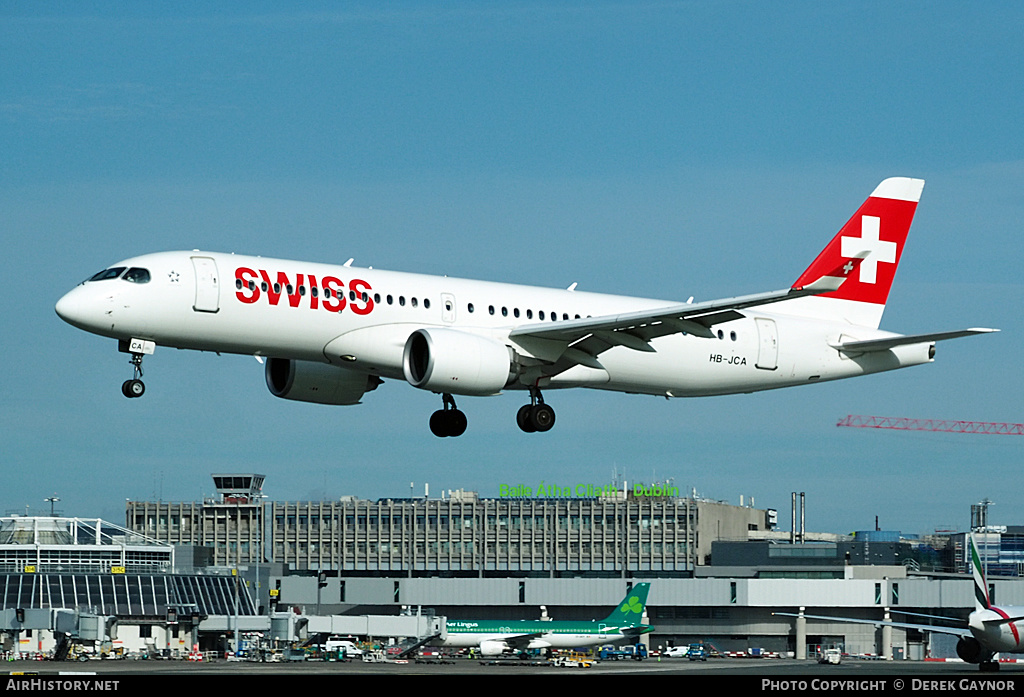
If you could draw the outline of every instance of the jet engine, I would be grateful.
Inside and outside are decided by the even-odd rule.
[[[403,358],[403,369],[406,380],[413,386],[434,392],[474,396],[496,395],[518,375],[514,351],[503,343],[492,339],[461,331],[444,328],[425,328],[413,332],[406,341]]]
[[[481,642],[480,647],[480,653],[484,656],[500,656],[506,651],[507,647],[503,641],[493,640],[486,640]]]
[[[381,382],[379,377],[347,370],[330,364],[277,358],[271,358],[267,360],[265,373],[267,386],[273,395],[285,399],[331,405],[349,405],[358,404],[364,393],[375,389]]]
[[[963,660],[968,663],[977,664],[981,662],[983,658],[982,654],[983,650],[977,638],[964,636],[960,638],[956,646],[957,655]]]

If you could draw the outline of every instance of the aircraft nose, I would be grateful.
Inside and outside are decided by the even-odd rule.
[[[59,299],[55,306],[56,313],[64,321],[79,328],[87,328],[89,324],[90,310],[88,299],[83,291],[82,287],[77,287],[69,292]]]

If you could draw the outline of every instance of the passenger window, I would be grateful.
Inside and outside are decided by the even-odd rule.
[[[474,311],[474,305],[473,303],[469,303],[467,307],[469,313],[473,313]]]
[[[423,305],[425,309],[429,309],[430,307],[430,300],[425,298],[423,301]]]
[[[412,297],[411,300],[411,306],[415,308],[416,307],[418,306],[418,302],[416,297]]]

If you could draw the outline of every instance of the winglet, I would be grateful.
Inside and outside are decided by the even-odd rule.
[[[838,290],[849,277],[852,272],[858,268],[868,253],[863,253],[856,257],[845,261],[834,269],[824,274],[817,279],[802,286],[793,285],[792,290],[815,293],[825,293]]]

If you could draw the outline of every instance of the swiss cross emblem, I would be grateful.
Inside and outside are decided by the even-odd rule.
[[[859,281],[868,284],[876,284],[877,269],[878,263],[896,263],[897,243],[886,241],[880,239],[880,217],[864,215],[861,220],[861,237],[854,237],[842,236],[841,241],[841,254],[845,257],[856,257],[867,253],[859,268]]]

